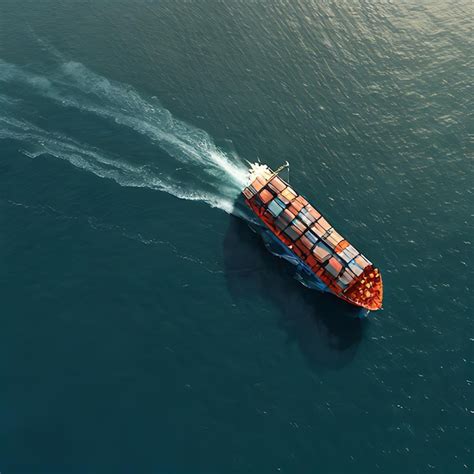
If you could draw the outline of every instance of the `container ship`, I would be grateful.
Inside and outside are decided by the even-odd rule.
[[[256,163],[250,165],[248,183],[242,192],[246,203],[258,218],[262,237],[268,246],[279,249],[275,253],[290,261],[297,266],[297,275],[301,282],[310,288],[330,293],[351,304],[370,311],[382,309],[383,289],[382,277],[379,270],[335,230],[319,211],[293,189],[279,174],[288,164],[284,165],[275,171],[271,170],[267,165]]]

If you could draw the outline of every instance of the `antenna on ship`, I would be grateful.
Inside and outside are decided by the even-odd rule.
[[[273,173],[269,179],[270,180],[275,176],[279,174],[283,169],[288,168],[289,170],[289,163],[287,160],[286,163],[277,168]],[[289,174],[288,177],[289,179]]]

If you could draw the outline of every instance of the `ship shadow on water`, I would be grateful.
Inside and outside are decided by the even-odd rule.
[[[265,247],[260,235],[252,231],[245,221],[231,216],[228,229],[224,239],[224,268],[228,288],[235,302],[240,305],[248,302],[249,308],[253,300],[264,299],[273,304],[279,314],[278,326],[287,333],[289,344],[296,343],[312,369],[318,371],[325,368],[336,369],[343,367],[353,359],[364,332],[367,321],[359,318],[359,310],[330,295],[306,288],[294,278],[295,267],[270,253]]]

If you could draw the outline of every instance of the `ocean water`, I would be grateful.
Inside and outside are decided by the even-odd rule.
[[[473,163],[468,131],[472,131],[472,5],[469,1],[333,2],[319,0],[231,1],[98,0],[85,2],[0,0],[0,364],[0,473],[101,473],[216,474],[471,473],[473,469],[473,325],[472,321]],[[345,302],[304,288],[293,277],[293,269],[267,252],[236,201],[245,178],[246,162],[259,160],[275,167],[289,160],[291,183],[326,215],[331,223],[382,270],[385,288],[384,310],[359,321]]]

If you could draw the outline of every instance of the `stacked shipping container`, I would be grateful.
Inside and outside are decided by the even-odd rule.
[[[316,276],[336,295],[354,304],[370,309],[380,309],[382,302],[382,281],[379,271],[373,267],[372,263],[361,254],[331,226],[328,222],[303,196],[299,195],[282,179],[265,166],[259,165],[251,178],[251,182],[243,191],[247,204],[276,236],[296,255],[309,266]]]

